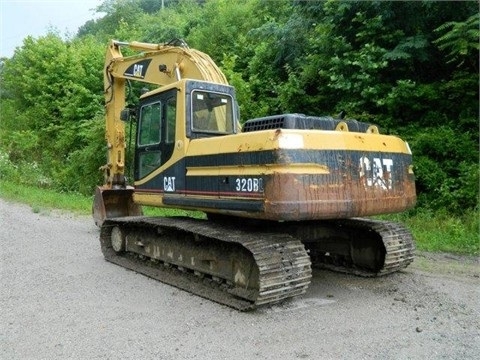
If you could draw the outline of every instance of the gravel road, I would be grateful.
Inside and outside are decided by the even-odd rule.
[[[277,359],[476,359],[480,351],[480,284],[478,259],[447,255],[419,254],[413,264],[404,271],[384,278],[367,279],[319,270],[314,270],[312,284],[305,296],[249,313],[242,313],[192,295],[104,261],[100,249],[97,229],[90,218],[51,211],[33,212],[29,206],[10,203],[0,199],[1,278],[0,301],[0,359]]]

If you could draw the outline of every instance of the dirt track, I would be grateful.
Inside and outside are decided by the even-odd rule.
[[[368,279],[316,270],[309,290],[305,296],[274,306],[247,313],[242,313],[189,294],[106,262],[102,258],[98,240],[98,231],[90,218],[52,212],[35,213],[27,206],[0,201],[1,277],[0,302],[0,359],[475,359],[480,352],[480,284],[478,259],[445,255],[420,254],[408,270],[384,278]]]

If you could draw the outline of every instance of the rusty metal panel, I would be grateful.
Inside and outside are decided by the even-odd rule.
[[[338,153],[325,161],[330,171],[326,174],[295,174],[286,172],[276,173],[266,177],[264,184],[265,192],[265,218],[291,220],[327,219],[352,217],[401,212],[414,206],[416,199],[414,176],[409,171],[409,156],[400,157],[395,154],[362,154],[354,152],[340,154]]]

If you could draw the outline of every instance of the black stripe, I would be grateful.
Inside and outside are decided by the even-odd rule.
[[[237,175],[225,176],[185,176],[186,168],[236,166],[274,164],[282,165],[295,164],[318,164],[327,166],[330,174],[311,175],[307,174],[302,176],[313,176],[323,183],[337,182],[343,173],[353,180],[358,179],[360,160],[361,156],[367,156],[371,161],[375,158],[393,160],[393,178],[396,183],[404,180],[405,171],[412,162],[411,154],[397,153],[371,152],[328,150],[319,151],[317,150],[293,149],[287,150],[280,150],[260,151],[252,152],[189,156],[179,161],[146,183],[136,187],[140,189],[164,189],[164,177],[175,177],[175,192],[202,191],[214,193],[223,192],[235,192],[235,181],[239,178],[265,178],[269,177],[256,174],[243,176]]]
[[[187,167],[222,166],[275,164],[284,165],[299,163],[306,164],[312,163],[325,165],[332,169],[337,169],[344,161],[349,160],[358,164],[359,160],[362,156],[366,155],[370,158],[376,157],[381,159],[386,158],[395,159],[396,164],[411,164],[411,154],[397,153],[373,152],[367,152],[355,150],[316,150],[294,149],[278,149],[271,150],[248,152],[187,156],[185,162]]]
[[[221,209],[226,210],[247,211],[251,211],[262,212],[264,209],[263,201],[244,200],[208,199],[190,198],[183,196],[177,196],[165,195],[163,199],[163,203],[167,205],[180,206],[186,206],[198,208],[202,208]]]

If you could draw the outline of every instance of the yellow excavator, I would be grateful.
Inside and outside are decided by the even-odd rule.
[[[229,86],[224,75],[208,55],[190,48],[181,39],[164,44],[111,41],[106,54],[104,74],[106,117],[107,164],[103,168],[106,183],[96,189],[92,215],[100,229],[100,244],[106,260],[217,302],[241,310],[249,310],[261,305],[274,303],[305,293],[311,280],[312,266],[365,276],[379,276],[403,269],[413,261],[415,245],[411,234],[402,224],[365,218],[367,216],[400,212],[412,208],[416,200],[411,151],[407,143],[398,137],[380,134],[376,125],[327,116],[309,116],[302,114],[283,114],[247,120],[241,127],[234,88]],[[136,128],[133,183],[129,186],[125,173],[125,121],[131,121]],[[188,217],[145,217],[141,205],[202,211],[207,215],[203,219]],[[145,82],[156,88],[142,94],[136,108],[126,106],[126,84],[130,81]],[[121,47],[128,48],[134,55],[122,56]]]

